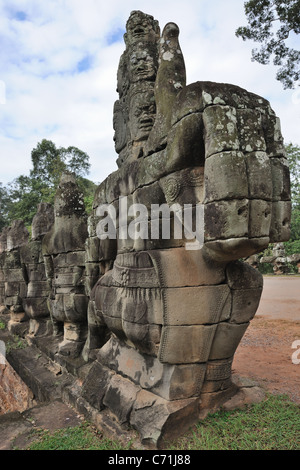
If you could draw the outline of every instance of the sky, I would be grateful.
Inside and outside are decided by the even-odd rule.
[[[179,39],[185,61],[187,76],[187,85],[199,80],[234,84],[266,98],[281,121],[282,132],[285,142],[300,145],[300,86],[294,90],[284,90],[282,84],[275,79],[277,68],[271,64],[261,65],[251,61],[251,49],[260,45],[235,37],[237,27],[247,25],[243,0],[132,0],[0,0],[0,181],[5,185],[22,174],[29,175],[31,165],[31,152],[42,139],[52,140],[58,147],[74,146],[89,154],[91,167],[87,177],[98,184],[117,168],[113,139],[112,114],[114,101],[118,98],[116,91],[116,78],[119,59],[125,48],[123,37],[127,20],[132,10],[140,10],[153,16],[159,22],[161,31],[167,22],[176,22],[180,29]]]

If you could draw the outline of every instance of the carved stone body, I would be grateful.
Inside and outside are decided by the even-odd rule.
[[[40,203],[37,208],[37,212],[32,222],[32,237],[28,244],[20,248],[20,256],[27,286],[27,292],[23,299],[23,306],[29,320],[29,334],[39,335],[47,333],[47,322],[50,318],[50,314],[48,306],[48,298],[51,291],[51,287],[46,275],[44,260],[42,252],[42,241],[44,236],[51,228],[54,222],[54,213],[53,208],[50,204],[44,203]]]
[[[87,223],[82,194],[79,190],[73,174],[65,173],[62,177],[55,197],[54,210],[54,223],[51,229],[45,236],[42,243],[45,266],[47,278],[51,285],[51,292],[48,302],[54,329],[54,335],[63,335],[63,340],[59,345],[59,354],[76,357],[80,354],[86,338],[87,308],[88,299],[85,293],[84,281],[85,267],[85,241],[88,235],[87,230]]]
[[[129,25],[141,19],[157,42],[158,64],[154,88],[155,120],[141,139],[131,140],[125,158],[120,145],[115,148],[120,154],[118,161],[119,169],[105,180],[96,191],[94,202],[95,227],[103,205],[113,207],[116,217],[116,238],[100,239],[102,276],[91,292],[88,341],[85,351],[86,357],[98,351],[97,359],[84,385],[84,395],[96,407],[108,406],[122,422],[129,422],[138,429],[145,441],[154,442],[167,437],[178,418],[187,425],[199,415],[199,410],[212,409],[234,393],[235,388],[231,382],[231,365],[235,351],[258,306],[262,290],[262,276],[247,264],[237,260],[265,250],[269,243],[289,239],[290,204],[289,175],[278,119],[265,99],[232,85],[203,82],[186,85],[184,61],[178,40],[179,28],[173,23],[166,24],[159,42],[154,32],[153,19],[140,12],[133,12]],[[137,43],[127,41],[118,74],[118,88],[121,101],[125,95],[133,97],[137,78],[124,75],[126,60],[133,55]],[[126,141],[125,135],[135,136],[134,101],[127,99],[127,127],[116,126],[115,142]],[[188,231],[176,211],[182,210],[181,217],[189,213],[195,217],[199,208],[200,244],[196,231]],[[128,207],[141,203],[148,212],[138,219],[128,210],[124,221],[124,200]],[[152,212],[153,204],[176,208],[175,212],[166,213]],[[152,101],[145,90],[138,99],[147,105]],[[164,222],[171,226],[168,238],[161,235]],[[149,92],[148,76],[143,83]],[[106,327],[112,334],[107,342]],[[140,55],[143,45],[141,41],[138,48]],[[153,117],[148,108],[149,123]],[[154,226],[161,232],[151,232]]]
[[[10,313],[9,329],[13,332],[15,325],[18,329],[19,323],[23,322],[28,319],[24,310],[23,299],[27,293],[27,287],[25,275],[21,260],[20,251],[27,245],[29,237],[29,233],[25,226],[23,221],[19,220],[14,220],[6,232],[6,242],[3,247],[4,251],[1,255],[4,284],[4,304]]]

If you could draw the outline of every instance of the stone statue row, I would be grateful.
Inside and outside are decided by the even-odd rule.
[[[81,357],[93,364],[82,386],[82,396],[95,409],[109,408],[121,423],[128,423],[139,431],[145,441],[154,442],[186,427],[199,416],[199,409],[212,409],[234,393],[231,377],[231,366],[236,349],[258,307],[264,281],[259,272],[240,260],[262,251],[271,243],[289,240],[291,207],[288,166],[278,119],[267,100],[234,85],[199,81],[187,86],[184,60],[178,38],[180,29],[173,23],[167,23],[161,34],[158,22],[151,16],[135,10],[127,21],[125,39],[126,48],[120,60],[117,76],[118,100],[114,104],[113,124],[118,169],[101,183],[95,193],[92,215],[86,216],[82,197],[72,175],[64,173],[56,194],[53,215],[48,205],[41,204],[33,223],[31,242],[21,222],[17,222],[1,237],[1,278],[0,296],[12,315],[12,321],[29,317],[31,334],[46,334],[45,320],[50,314],[53,334],[62,336],[57,353],[67,357]],[[182,226],[182,220],[174,213],[153,212],[153,205],[177,208],[196,217],[200,234],[200,242],[195,229],[176,237],[176,224]],[[116,230],[112,237],[99,229],[103,220]],[[146,208],[142,216],[128,210],[124,220],[124,200],[127,208]],[[161,235],[165,222],[171,226],[168,236]],[[159,235],[150,231],[156,223]],[[141,226],[145,233],[152,236],[141,236]]]

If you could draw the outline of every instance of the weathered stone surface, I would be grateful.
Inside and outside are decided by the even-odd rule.
[[[210,360],[220,359],[224,359],[229,358],[233,356],[239,343],[245,332],[249,324],[250,323],[244,323],[238,324],[227,322],[220,322],[216,329],[215,335],[213,339],[212,346],[209,355]]]
[[[79,356],[83,348],[87,332],[87,312],[88,298],[85,293],[85,243],[88,236],[87,225],[87,218],[84,206],[83,197],[77,185],[74,175],[67,172],[62,175],[55,197],[54,208],[55,219],[51,229],[43,238],[42,246],[45,263],[47,279],[52,287],[48,303],[53,324],[54,324],[53,333],[57,335],[64,331],[64,338],[59,347],[60,354],[75,357]]]
[[[290,231],[291,209],[291,201],[277,201],[272,203],[272,211],[270,233],[270,242],[274,242],[287,241],[290,236]]]
[[[205,109],[203,113],[203,118],[205,131],[205,153],[206,159],[212,155],[229,150],[239,150],[239,145],[236,112],[235,108],[227,106],[214,105],[216,106],[210,106]]]
[[[173,438],[184,432],[193,424],[197,421],[199,409],[199,399],[195,398],[180,400],[167,401],[145,390],[141,390],[138,395],[131,414],[130,422],[133,427],[139,430],[142,439],[142,443],[159,447],[163,445],[163,441]]]
[[[187,363],[206,362],[208,359],[212,342],[216,331],[216,325],[194,325],[192,326],[167,326],[163,327],[159,355],[159,360],[164,363],[177,364]]]
[[[288,237],[289,204],[288,172],[282,151],[282,138],[278,121],[268,102],[260,97],[234,85],[200,82],[186,86],[184,62],[178,39],[179,29],[174,23],[168,23],[160,36],[158,24],[151,17],[140,12],[133,12],[127,24],[126,49],[121,58],[117,75],[119,99],[114,106],[115,147],[118,154],[119,170],[110,175],[96,190],[93,208],[94,213],[89,222],[89,238],[86,243],[87,281],[93,283],[98,271],[95,264],[100,263],[100,278],[90,290],[89,334],[84,357],[95,356],[101,385],[107,392],[104,404],[116,414],[121,422],[128,422],[137,428],[145,441],[159,442],[173,419],[173,406],[178,406],[179,421],[192,419],[198,397],[202,399],[201,410],[214,409],[233,395],[237,388],[231,381],[231,365],[235,351],[257,308],[262,290],[262,276],[238,259],[259,253],[273,240]],[[112,204],[115,221],[111,216],[107,220],[116,230],[115,240],[96,240],[102,220],[98,218],[102,204]],[[139,205],[140,214],[128,210],[133,204]],[[178,402],[193,397],[197,400],[186,405]],[[185,223],[191,213],[193,220],[188,231]],[[105,344],[104,329],[113,334]],[[195,225],[195,216],[200,205],[202,211]]]
[[[239,389],[231,380],[231,366],[236,349],[258,306],[263,286],[262,277],[255,268],[239,260],[260,253],[272,242],[281,242],[289,239],[291,211],[289,173],[278,119],[266,100],[237,86],[210,82],[198,82],[186,85],[185,65],[179,42],[179,27],[169,22],[160,34],[159,23],[151,16],[139,11],[133,11],[126,25],[125,50],[120,59],[117,75],[118,98],[113,107],[114,138],[118,169],[108,176],[96,190],[91,214],[87,218],[82,195],[72,174],[63,174],[55,195],[54,212],[48,204],[40,204],[32,225],[32,239],[28,244],[28,233],[19,220],[0,236],[0,302],[11,310],[10,330],[15,324],[21,330],[29,317],[30,339],[43,347],[52,359],[74,373],[82,360],[87,362],[71,395],[79,394],[77,406],[94,411],[106,409],[122,424],[129,425],[138,431],[144,443],[159,446],[177,431],[181,432],[201,416],[218,408]],[[49,312],[51,316],[53,337],[49,338]],[[279,262],[285,258],[278,253],[274,258]]]
[[[12,224],[7,233],[7,251],[9,251],[15,249],[19,247],[27,244],[29,237],[29,233],[25,226],[23,221],[21,220],[16,220],[12,222]]]
[[[243,199],[248,197],[248,184],[245,159],[243,152],[223,152],[213,155],[207,159],[205,167],[205,198],[206,202],[225,200],[235,198],[241,198]],[[240,177],[236,177],[237,173]]]
[[[32,240],[37,240],[42,238],[51,228],[54,222],[54,213],[52,205],[48,203],[40,203],[37,208],[37,212],[32,221]]]

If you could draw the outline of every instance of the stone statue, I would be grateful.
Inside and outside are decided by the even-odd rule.
[[[46,334],[48,330],[48,322],[50,315],[48,304],[48,298],[51,291],[51,287],[46,277],[45,266],[42,251],[42,239],[51,228],[54,222],[54,214],[53,207],[48,203],[40,203],[37,208],[37,212],[32,221],[32,237],[28,244],[20,248],[20,253],[21,263],[24,269],[27,288],[26,295],[23,299],[23,306],[29,320],[29,334],[36,335]]]
[[[5,230],[6,238],[6,242],[3,246],[4,250],[2,254],[3,272],[5,281],[4,298],[4,304],[10,312],[9,328],[12,333],[20,333],[23,329],[23,325],[19,325],[27,320],[27,316],[24,310],[23,299],[27,293],[27,286],[20,255],[20,250],[27,245],[29,238],[29,233],[22,220],[14,220],[9,228]]]
[[[264,250],[269,243],[289,240],[290,208],[289,173],[278,119],[266,100],[237,86],[207,82],[197,82],[187,86],[184,60],[178,39],[179,31],[177,24],[167,23],[160,38],[158,23],[150,16],[136,10],[129,18],[125,37],[126,49],[119,64],[118,75],[119,98],[114,108],[115,148],[119,155],[117,162],[119,169],[108,177],[97,189],[94,201],[94,233],[98,230],[101,276],[91,291],[88,340],[85,349],[85,357],[97,357],[83,386],[83,396],[96,408],[108,407],[122,423],[129,423],[138,430],[144,442],[155,443],[174,435],[175,428],[182,431],[207,410],[213,410],[234,394],[236,389],[231,380],[231,365],[235,351],[258,307],[264,281],[257,270],[238,260]],[[102,222],[115,229],[115,236],[106,236]],[[141,216],[136,209],[146,208]]]
[[[4,269],[5,258],[5,254],[7,246],[7,233],[9,229],[9,227],[4,227],[1,232],[0,235],[0,306],[3,311],[6,311],[5,302],[5,277],[3,267]]]
[[[86,337],[87,309],[88,298],[85,294],[84,276],[85,272],[85,241],[88,235],[87,228],[87,220],[82,193],[80,192],[73,174],[67,172],[62,175],[55,197],[54,208],[54,222],[51,229],[44,237],[42,241],[42,248],[47,278],[51,285],[51,293],[48,300],[51,317],[53,324],[53,335],[59,337],[63,334],[63,339],[59,344],[58,352],[62,355],[76,357],[81,353]]]

